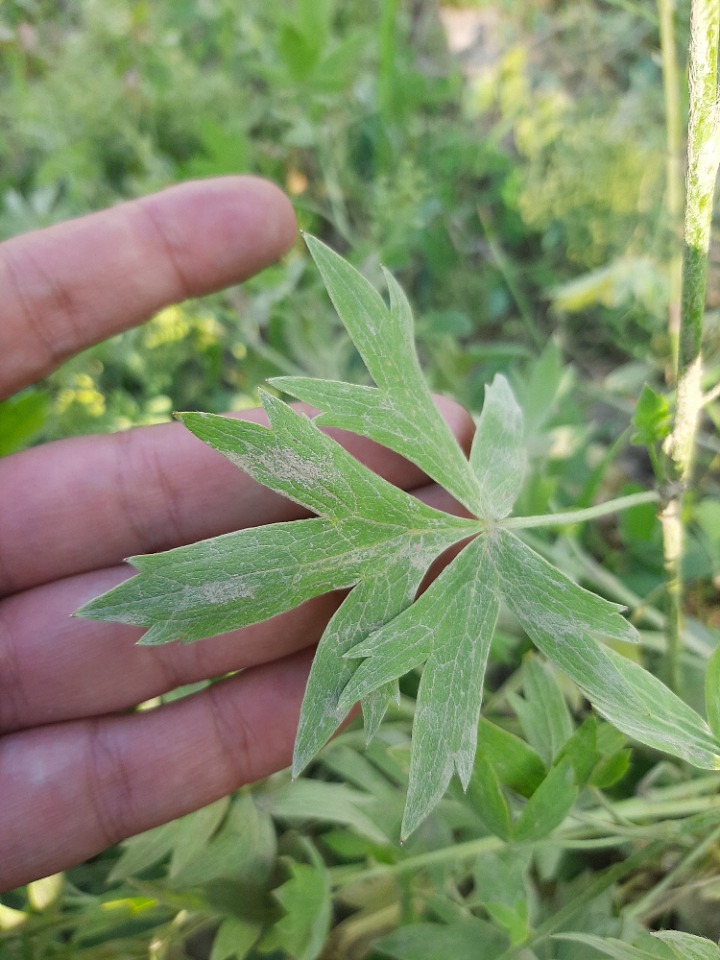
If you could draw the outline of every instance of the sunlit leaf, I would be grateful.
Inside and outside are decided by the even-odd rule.
[[[421,678],[413,727],[414,747],[411,758],[410,779],[403,831],[405,837],[419,824],[442,796],[454,772],[458,773],[463,786],[467,787],[472,774],[485,668],[498,610],[498,595],[492,568],[486,561],[487,539],[480,537],[467,546],[414,604],[350,651],[353,657],[367,657],[346,688],[340,702],[346,706],[425,661],[425,667]]]
[[[720,747],[704,720],[654,676],[596,639],[600,636],[629,643],[636,639],[634,628],[620,615],[618,606],[584,590],[533,551],[509,531],[498,529],[494,538],[493,558],[507,604],[540,650],[578,685],[598,711],[621,730],[644,743],[683,758],[701,767],[715,770],[720,763]]]
[[[525,467],[525,428],[521,409],[506,379],[499,374],[488,387],[468,460],[433,402],[414,349],[412,312],[399,284],[386,273],[390,306],[360,273],[318,240],[307,241],[334,303],[376,386],[362,386],[297,378],[279,378],[274,385],[317,406],[323,413],[314,420],[267,393],[261,395],[269,425],[199,413],[180,415],[187,429],[257,481],[298,503],[314,517],[246,529],[162,553],[130,559],[139,574],[82,608],[81,616],[147,627],[142,644],[196,640],[239,629],[288,611],[314,596],[342,589],[349,590],[320,641],[302,707],[292,766],[298,774],[331,736],[356,701],[361,701],[369,738],[375,732],[405,673],[422,668],[416,702],[403,837],[411,833],[439,802],[454,774],[466,790],[475,772],[493,770],[493,779],[477,796],[491,827],[502,835],[510,829],[505,787],[529,799],[514,829],[524,840],[542,837],[561,821],[601,755],[587,723],[576,732],[562,692],[550,668],[534,658],[525,666],[524,699],[514,699],[521,722],[532,731],[531,747],[480,718],[486,664],[501,604],[510,609],[539,650],[591,700],[598,712],[629,736],[702,767],[717,767],[720,746],[705,721],[652,675],[608,646],[637,639],[621,608],[580,587],[530,549],[511,529],[532,521],[506,520],[520,491]],[[467,520],[432,508],[372,473],[320,428],[328,424],[352,430],[384,444],[415,462],[472,513]],[[384,843],[383,831],[334,784],[300,785],[291,792],[268,795],[264,816],[317,817],[348,823],[376,843]],[[219,841],[211,815],[200,824],[209,842],[179,870],[180,852],[172,854],[179,881],[196,871],[198,883],[206,876],[205,853]],[[141,863],[152,864],[175,849],[176,833],[169,829],[135,849]],[[435,558],[464,541],[468,542],[418,598],[418,592]],[[559,371],[558,350],[553,345],[538,362],[536,377]],[[237,802],[218,832],[239,829]],[[475,764],[479,729],[482,754]],[[560,381],[554,376],[551,397],[557,393]]]
[[[415,351],[411,308],[401,288],[389,273],[385,273],[391,300],[389,309],[372,285],[348,263],[314,237],[307,237],[308,247],[322,275],[331,299],[377,386],[373,388],[285,377],[270,381],[279,388],[324,410],[319,423],[343,428],[369,437],[400,453],[416,464],[474,513],[481,513],[477,483],[455,439],[434,404]]]

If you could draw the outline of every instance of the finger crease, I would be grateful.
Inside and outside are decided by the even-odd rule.
[[[179,506],[177,489],[170,477],[162,458],[155,447],[150,447],[151,462],[151,473],[160,492],[162,497],[163,516],[165,521],[171,528],[169,537],[165,534],[165,543],[170,542],[176,544],[183,544],[185,540],[184,526],[181,519],[182,513]]]
[[[20,718],[28,712],[29,705],[23,681],[23,675],[17,656],[10,616],[5,603],[0,603],[0,731],[9,732],[18,728]]]
[[[26,326],[46,357],[46,365],[56,366],[68,357],[81,338],[78,329],[76,305],[67,287],[53,278],[34,257],[28,248],[22,251],[23,262],[18,262],[16,252],[11,256],[8,249],[0,249],[0,257]],[[67,330],[64,337],[59,338],[57,334]],[[33,286],[40,292],[30,292]],[[23,277],[30,277],[30,282]]]
[[[110,846],[127,836],[130,831],[127,826],[133,821],[134,792],[132,788],[132,779],[123,752],[115,742],[115,730],[108,730],[108,718],[99,718],[88,722],[89,749],[86,754],[87,758],[86,774],[94,817],[104,845]]]
[[[114,436],[117,459],[117,484],[119,507],[133,531],[139,550],[154,549],[164,549],[166,544],[183,544],[183,527],[176,489],[153,445],[144,442],[136,443],[131,432],[122,432]],[[161,502],[157,513],[161,523],[153,519],[153,530],[148,524],[148,512],[144,506],[148,501],[148,491],[157,491]]]
[[[136,497],[133,492],[136,487],[129,479],[134,473],[131,461],[132,443],[128,441],[131,436],[130,432],[120,432],[112,437],[117,466],[115,472],[119,512],[125,520],[132,531],[138,550],[142,550],[146,539],[147,530],[137,514]]]
[[[256,754],[258,747],[257,739],[241,707],[233,712],[232,723],[228,722],[228,710],[229,706],[227,684],[234,682],[230,680],[208,688],[210,719],[214,729],[215,741],[224,760],[223,768],[227,773],[227,791],[235,789],[248,780],[249,758]]]
[[[174,247],[154,209],[151,201],[142,201],[138,202],[138,210],[142,211],[148,224],[159,239],[167,261],[174,275],[181,293],[181,299],[189,299],[193,294],[184,271],[181,267]]]

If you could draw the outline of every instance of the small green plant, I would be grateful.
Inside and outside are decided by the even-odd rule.
[[[309,237],[307,243],[335,306],[377,386],[372,387],[298,377],[274,378],[271,385],[322,410],[314,421],[267,392],[262,396],[270,427],[202,413],[179,414],[187,428],[257,480],[315,513],[314,518],[248,529],[155,555],[131,558],[140,574],[83,607],[80,616],[147,627],[142,644],[197,640],[259,622],[333,589],[352,588],[321,639],[308,684],[295,745],[294,770],[299,773],[329,738],[357,700],[362,702],[369,738],[375,732],[402,676],[423,664],[415,715],[409,785],[402,834],[407,837],[440,801],[455,772],[466,789],[474,768],[485,668],[501,604],[506,605],[544,656],[574,681],[600,714],[629,736],[704,769],[720,769],[720,741],[703,719],[651,674],[605,643],[632,644],[637,634],[615,604],[585,590],[531,549],[521,538],[527,528],[565,525],[656,500],[655,492],[643,492],[582,510],[541,516],[510,516],[526,470],[523,416],[507,380],[499,374],[487,388],[470,455],[466,458],[434,405],[414,349],[411,307],[397,282],[386,272],[390,307],[365,278],[319,240]],[[367,436],[410,459],[455,497],[471,515],[468,519],[433,509],[373,474],[318,427],[335,426]],[[444,550],[467,539],[471,540],[418,599],[414,599],[430,565]],[[559,772],[572,778],[570,760]]]

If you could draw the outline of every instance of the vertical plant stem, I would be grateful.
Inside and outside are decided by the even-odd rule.
[[[682,558],[684,539],[683,508],[692,472],[696,437],[702,404],[701,380],[702,372],[702,339],[707,267],[715,182],[718,164],[720,143],[718,119],[717,66],[720,25],[720,0],[692,0],[689,60],[689,111],[681,314],[678,346],[676,411],[673,429],[666,446],[667,472],[670,482],[661,516],[663,528],[665,573],[668,598],[668,682],[677,691],[681,686],[680,663],[683,601]]]
[[[673,0],[657,0],[660,34],[665,112],[666,142],[666,183],[665,206],[671,238],[672,250],[669,268],[669,280],[668,329],[672,352],[673,366],[677,367],[681,308],[682,266],[683,262],[681,241],[682,201],[683,134],[681,111],[680,82],[677,58]]]

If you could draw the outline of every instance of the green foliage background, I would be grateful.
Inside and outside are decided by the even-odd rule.
[[[518,511],[527,514],[578,506],[652,485],[651,449],[662,436],[655,413],[629,424],[644,382],[662,392],[670,356],[667,321],[672,233],[665,208],[665,133],[657,15],[652,3],[614,0],[468,3],[479,36],[469,49],[451,54],[442,25],[450,13],[427,0],[244,0],[173,0],[169,2],[6,0],[0,6],[0,237],[5,237],[194,177],[247,171],[272,178],[293,195],[301,224],[349,257],[379,287],[383,263],[397,276],[413,302],[423,362],[433,385],[479,411],[485,383],[500,371],[512,381],[529,425],[531,468]],[[404,800],[416,675],[403,680],[401,703],[366,753],[359,730],[344,732],[292,788],[284,774],[108,852],[95,861],[0,899],[0,957],[393,957],[406,960],[447,956],[563,960],[609,955],[614,937],[652,957],[672,958],[674,947],[649,936],[654,925],[717,938],[718,776],[690,774],[590,718],[575,686],[529,651],[529,640],[508,616],[492,651],[476,775],[466,796],[458,787],[403,848],[396,844]],[[269,376],[299,374],[360,382],[365,373],[300,246],[279,265],[237,290],[167,309],[142,328],[87,351],[37,386],[0,406],[0,454],[46,439],[166,420],[173,409],[230,410],[256,405],[256,388]],[[627,606],[643,640],[637,656],[649,668],[660,664],[664,643],[661,533],[652,507],[638,507],[603,525],[573,527],[532,545],[576,579]],[[687,565],[691,580],[684,666],[688,701],[702,711],[704,665],[718,641],[720,534],[717,433],[703,433]],[[718,385],[719,291],[710,276],[706,389]],[[523,842],[506,843],[507,820],[532,805],[534,827]],[[677,47],[683,57],[687,9],[678,3]],[[720,425],[718,400],[707,407],[708,427]]]

